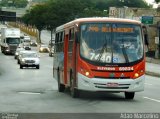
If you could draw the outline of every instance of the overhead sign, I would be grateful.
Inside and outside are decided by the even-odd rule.
[[[142,16],[141,23],[146,24],[153,24],[153,16]]]
[[[14,12],[4,11],[0,10],[0,21],[16,21],[16,12]]]

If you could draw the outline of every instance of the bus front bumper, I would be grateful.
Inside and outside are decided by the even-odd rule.
[[[144,89],[144,85],[145,75],[142,76],[136,79],[109,79],[105,78],[107,79],[95,78],[89,78],[79,73],[78,74],[78,78],[77,89],[82,90],[89,91],[93,91],[93,92],[97,91],[101,91],[116,92],[136,92],[143,91]]]

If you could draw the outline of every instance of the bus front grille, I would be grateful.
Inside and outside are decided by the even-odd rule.
[[[96,88],[107,89],[128,89],[130,85],[131,84],[119,84],[116,86],[107,86],[107,84],[98,83],[94,83],[94,84]]]
[[[130,77],[106,77],[98,76],[93,77],[95,78],[108,79],[130,79]]]

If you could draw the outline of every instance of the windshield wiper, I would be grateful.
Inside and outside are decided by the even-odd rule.
[[[126,50],[124,46],[124,39],[122,37],[122,41],[123,45],[122,48],[122,52],[124,56],[126,63],[130,62],[129,61],[128,56],[126,52]]]
[[[107,44],[107,41],[103,46],[100,52],[100,54],[98,58],[97,57],[97,61],[100,61],[101,58],[103,53],[106,48]],[[106,51],[107,51],[107,50],[106,49]]]

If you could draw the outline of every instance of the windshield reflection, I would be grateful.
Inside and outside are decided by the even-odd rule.
[[[136,25],[128,24],[119,24],[113,23],[99,24],[93,23],[91,24],[85,24],[81,25],[81,33],[80,52],[81,56],[86,59],[91,61],[105,63],[117,63],[115,64],[122,63],[127,63],[134,62],[142,58],[143,56],[143,44],[142,39],[141,30],[140,26]]]
[[[11,44],[19,44],[20,42],[20,38],[7,38],[6,41],[6,43]]]
[[[35,53],[26,53],[22,54],[22,57],[25,58],[36,58],[37,56],[37,54]]]

